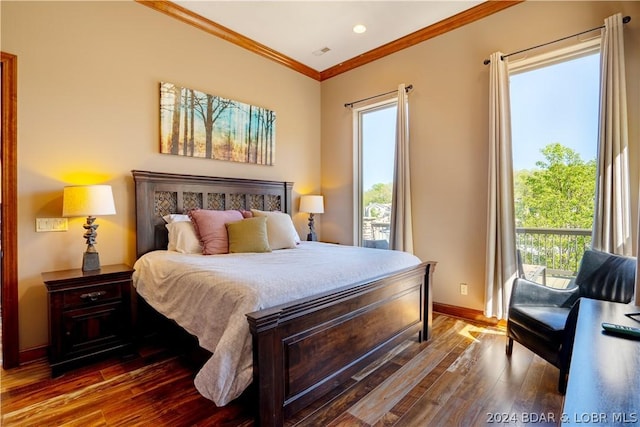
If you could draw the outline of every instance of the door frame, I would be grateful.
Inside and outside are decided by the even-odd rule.
[[[18,300],[17,237],[17,56],[4,52],[0,52],[2,87],[1,101],[2,105],[2,137],[0,147],[2,167],[1,180],[2,203],[0,205],[0,236],[2,248],[1,269],[2,298],[1,302],[2,324],[2,366],[6,369],[19,366],[19,333]]]

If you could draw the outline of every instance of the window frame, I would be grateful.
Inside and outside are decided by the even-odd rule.
[[[577,59],[587,56],[601,53],[601,41],[599,36],[594,38],[576,43],[567,47],[551,50],[535,56],[517,59],[512,62],[507,62],[507,69],[509,77],[523,73]],[[597,163],[598,151],[596,147],[596,161]],[[515,193],[514,195],[514,210],[515,208]],[[544,266],[548,269],[549,266]]]
[[[550,51],[545,53],[530,57],[526,57],[507,62],[507,67],[509,75],[517,74],[529,71],[567,61],[590,55],[600,51],[600,37],[581,42],[571,46]]]

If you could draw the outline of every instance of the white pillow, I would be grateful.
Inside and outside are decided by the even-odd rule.
[[[181,222],[190,221],[189,215],[185,214],[169,214],[162,217],[165,221],[168,224],[176,222]]]
[[[288,214],[276,211],[270,212],[253,209],[250,209],[254,216],[259,217],[263,216],[267,218],[267,230],[269,245],[272,250],[294,248],[300,240],[291,218]]]
[[[195,231],[194,224],[190,221],[177,221],[165,225],[168,230],[168,236],[169,236],[167,249],[170,251],[174,251],[189,254],[202,253],[202,247],[198,237]]]

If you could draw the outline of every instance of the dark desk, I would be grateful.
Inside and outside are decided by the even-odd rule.
[[[606,322],[636,327],[640,327],[640,323],[623,315],[630,312],[640,312],[640,307],[596,300],[583,299],[580,304],[577,326],[566,394],[563,407],[562,426],[576,425],[587,426],[605,426],[640,425],[640,341],[612,336],[603,333],[601,323]]]

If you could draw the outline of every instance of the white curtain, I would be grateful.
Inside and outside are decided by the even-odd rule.
[[[390,236],[389,241],[390,248],[413,253],[412,222],[409,153],[409,129],[408,100],[405,85],[401,83],[398,88],[398,97],[396,131],[395,161],[392,200]]]
[[[632,255],[630,216],[630,201],[626,88],[622,14],[617,14],[606,18],[601,40],[601,70],[598,156],[596,198],[592,244],[595,249],[622,255]]]
[[[513,194],[513,178],[510,111],[509,79],[507,65],[501,58],[502,54],[498,51],[490,56],[489,123],[489,163],[487,221],[485,298],[485,317],[507,318],[511,287],[517,271],[515,241],[515,228]]]

